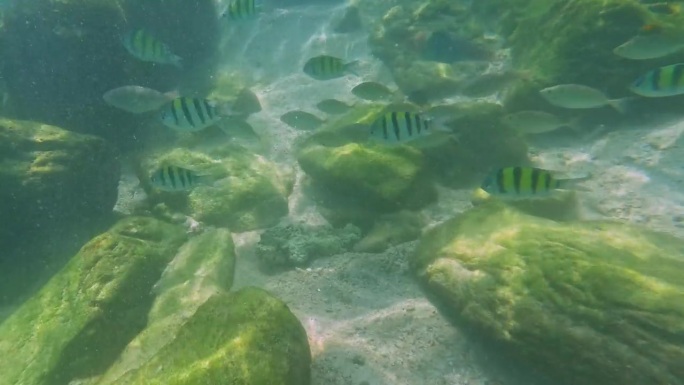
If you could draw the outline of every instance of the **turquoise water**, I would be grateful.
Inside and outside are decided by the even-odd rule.
[[[680,4],[629,0],[333,1],[329,0],[248,1],[2,0],[0,164],[0,385],[107,384],[460,385],[621,385],[684,384],[684,215],[681,92],[684,34]]]

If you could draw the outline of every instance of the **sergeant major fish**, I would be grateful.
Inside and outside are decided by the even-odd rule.
[[[151,185],[162,191],[189,191],[198,185],[207,183],[209,177],[205,175],[199,175],[193,171],[188,169],[172,165],[164,165],[153,172],[150,178]]]
[[[163,43],[148,31],[144,29],[137,29],[131,31],[123,36],[122,40],[122,44],[131,55],[142,61],[151,62],[162,64],[170,64],[182,69],[182,58],[172,53],[171,49],[164,43]]]
[[[633,93],[646,97],[664,97],[684,94],[684,62],[657,68],[646,73],[633,82],[629,88]]]
[[[409,142],[428,135],[435,131],[445,132],[454,135],[451,131],[438,125],[433,124],[433,121],[418,113],[406,111],[394,111],[384,113],[371,124],[370,135],[371,139],[387,144],[397,144]]]
[[[228,105],[224,105],[218,106],[212,102],[202,98],[180,97],[175,99],[162,109],[160,115],[161,122],[168,127],[181,132],[192,132],[199,131],[216,123],[224,117],[229,115],[231,111]]]
[[[339,58],[327,55],[320,55],[309,59],[305,64],[302,71],[309,76],[317,80],[329,80],[339,78],[349,74],[359,75],[355,71],[360,61],[354,61],[346,63],[341,59]]]
[[[501,168],[489,174],[482,183],[481,189],[492,195],[504,198],[529,198],[549,196],[554,190],[571,188],[576,183],[587,179],[588,177],[557,179],[552,171],[531,167],[516,167]]]

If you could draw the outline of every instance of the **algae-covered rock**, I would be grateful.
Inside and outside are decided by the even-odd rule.
[[[580,219],[580,206],[578,201],[576,192],[572,190],[558,190],[547,196],[530,199],[505,199],[501,202],[510,206],[524,213],[531,215],[558,221],[564,221]],[[499,198],[488,193],[479,187],[473,191],[471,198],[471,203],[476,206],[499,200]]]
[[[432,171],[443,185],[457,188],[471,187],[473,183],[478,183],[484,174],[495,168],[511,165],[524,165],[529,164],[527,143],[522,138],[500,122],[504,113],[503,108],[498,104],[486,102],[466,102],[457,104],[434,106],[427,114],[444,120],[446,126],[452,129],[457,136],[457,141],[443,141],[432,147],[426,147],[422,149],[428,164],[428,169]]]
[[[13,248],[34,242],[46,236],[46,231],[57,232],[66,227],[65,224],[78,223],[87,228],[89,222],[101,219],[110,213],[116,201],[120,169],[115,150],[103,140],[96,137],[69,132],[57,127],[34,122],[0,119],[0,179],[2,183],[0,194],[0,243],[7,252]]]
[[[287,198],[291,192],[294,181],[293,175],[287,170],[282,170],[275,164],[238,146],[225,146],[219,150],[203,152],[178,148],[166,153],[153,155],[143,165],[143,175],[139,177],[146,185],[152,199],[164,201],[176,209],[184,212],[201,222],[211,225],[228,228],[235,232],[248,231],[273,226],[289,212]],[[199,185],[187,193],[157,191],[149,186],[149,175],[163,164],[171,164],[190,169],[211,179],[211,183]]]
[[[35,295],[0,325],[0,385],[66,384],[75,379],[89,377],[103,371],[113,362],[124,347],[145,325],[148,312],[152,303],[151,289],[184,239],[183,229],[149,218],[133,217],[122,220],[109,230],[87,243],[76,256]]]
[[[350,224],[342,228],[337,229],[325,226],[312,228],[303,224],[281,224],[266,230],[261,234],[259,242],[256,247],[256,254],[265,268],[270,269],[294,266],[303,266],[315,259],[342,253],[349,251],[352,245],[360,239],[361,235],[360,229]]]
[[[263,290],[255,288],[247,288],[228,294],[221,292],[214,294],[198,307],[179,328],[173,339],[163,346],[154,356],[143,361],[138,361],[131,367],[121,371],[122,376],[111,382],[101,382],[101,384],[131,385],[164,384],[190,385],[222,383],[229,384],[308,385],[310,381],[310,368],[311,358],[306,333],[301,325],[285,304]]]
[[[155,299],[149,314],[147,327],[130,342],[115,364],[110,367],[104,375],[93,382],[99,385],[118,383],[119,379],[127,372],[140,367],[176,338],[180,329],[207,300],[217,293],[226,292],[231,288],[234,274],[235,254],[231,233],[224,229],[212,229],[195,237],[183,245],[164,272],[161,278],[154,286]]]
[[[487,204],[476,208],[437,227],[423,237],[411,263],[419,277],[455,317],[479,330],[508,349],[512,356],[530,364],[550,376],[559,384],[614,385],[684,384],[684,279],[684,240],[631,225],[606,222],[580,222],[564,224],[529,216],[499,204]]]
[[[631,60],[616,55],[612,50],[644,31],[640,30],[647,25],[656,25],[665,29],[674,28],[673,35],[684,33],[683,24],[684,18],[681,14],[669,15],[660,15],[647,9],[645,2],[630,0],[518,0],[511,1],[485,0],[472,3],[477,20],[493,20],[492,25],[506,40],[512,51],[513,66],[533,74],[534,82],[518,84],[506,98],[506,105],[511,110],[545,109],[558,113],[568,112],[553,107],[539,96],[538,90],[552,85],[568,83],[582,84],[599,89],[613,99],[632,95],[628,90],[629,85],[644,73],[652,69],[684,60],[684,54],[680,53],[650,60]],[[680,97],[673,99],[640,99],[631,104],[630,109],[653,108],[673,110],[681,101]],[[582,111],[588,118],[619,117],[609,106],[603,109]]]
[[[395,81],[403,93],[420,103],[452,95],[458,92],[464,81],[486,69],[486,64],[481,62],[490,60],[492,55],[491,44],[483,38],[483,29],[472,18],[467,5],[456,2],[440,0],[396,6],[390,9],[376,26],[369,38],[369,44],[374,55],[379,58],[392,72]],[[451,50],[435,40],[437,35],[451,36],[455,45]]]
[[[311,178],[313,183],[325,190],[330,200],[343,200],[351,205],[366,209],[369,213],[396,211],[402,209],[421,208],[433,202],[436,198],[435,186],[429,179],[424,168],[425,162],[421,152],[408,146],[369,146],[353,143],[338,147],[326,147],[318,145],[308,146],[299,152],[298,161],[305,173]]]

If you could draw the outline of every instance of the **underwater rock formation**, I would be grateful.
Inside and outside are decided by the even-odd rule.
[[[608,222],[578,222],[563,224],[530,216],[495,203],[480,206],[438,226],[423,237],[411,261],[411,266],[430,291],[444,304],[451,315],[478,330],[505,349],[511,356],[550,376],[559,384],[616,385],[681,384],[684,377],[684,293],[684,241],[632,225]]]
[[[167,91],[192,84],[192,92],[204,92],[210,88],[215,64],[214,56],[219,39],[219,28],[217,11],[213,0],[196,0],[190,8],[184,0],[153,0],[142,2],[135,0],[24,0],[15,2],[5,11],[1,67],[9,95],[18,117],[26,119],[38,120],[76,131],[99,135],[120,143],[132,140],[131,136],[144,123],[138,118],[110,107],[103,101],[102,96],[107,90],[126,85],[135,84],[162,91]],[[170,45],[174,53],[183,58],[183,71],[169,65],[158,65],[137,60],[127,53],[121,42],[122,35],[135,28],[146,28]]]
[[[299,152],[298,161],[303,170],[311,179],[313,185],[324,193],[331,204],[340,204],[347,207],[340,210],[357,210],[365,213],[370,218],[375,213],[384,213],[407,209],[419,209],[435,201],[437,197],[434,185],[427,175],[424,158],[420,151],[407,146],[368,146],[356,143],[351,143],[340,147],[327,147],[319,145],[308,146]],[[355,225],[364,226],[356,221],[352,221]]]
[[[219,292],[212,295],[193,312],[178,329],[173,339],[160,348],[156,354],[143,362],[132,359],[131,367],[120,368],[122,376],[114,381],[95,382],[96,384],[143,385],[152,383],[188,385],[212,383],[290,385],[309,385],[311,356],[305,330],[285,304],[262,289],[249,287],[231,293]],[[158,337],[165,339],[162,332]]]
[[[352,225],[337,229],[329,227],[313,227],[302,224],[280,224],[263,232],[256,247],[256,255],[264,268],[270,270],[294,266],[304,266],[314,259],[325,257],[346,252],[360,239],[361,235],[360,229]]]
[[[24,384],[29,385],[68,383],[73,379],[89,377],[106,369],[117,357],[128,341],[144,328],[153,298],[152,287],[185,238],[182,228],[167,224],[151,218],[131,217],[121,221],[108,231],[96,237],[84,246],[77,255],[36,294],[0,325],[0,385]]]
[[[431,1],[413,8],[408,5],[396,6],[390,9],[378,24],[369,38],[369,43],[374,56],[378,57],[392,72],[396,83],[402,91],[416,102],[422,104],[458,93],[463,82],[486,69],[486,61],[492,59],[494,53],[489,43],[483,40],[483,29],[479,28],[477,23],[473,23],[467,6],[449,1]]]
[[[175,149],[170,152],[154,155],[144,162],[142,173],[139,177],[149,193],[152,200],[166,203],[173,209],[184,212],[199,221],[210,225],[229,228],[232,232],[242,232],[273,226],[288,213],[288,198],[293,187],[294,179],[292,174],[279,168],[273,163],[240,147],[226,145],[215,151],[203,152],[181,149]],[[163,164],[171,164],[195,170],[200,174],[206,174],[211,182],[197,187],[188,193],[156,191],[149,184],[149,174]]]
[[[673,28],[680,37],[684,32],[682,25],[684,14],[658,15],[646,9],[646,3],[629,0],[515,0],[511,1],[485,0],[473,2],[473,13],[478,21],[489,19],[497,32],[501,34],[511,48],[513,64],[516,68],[530,72],[536,81],[528,83],[519,83],[506,98],[505,104],[509,110],[524,110],[545,108],[551,112],[564,112],[546,103],[540,96],[538,90],[551,85],[570,83],[582,84],[601,90],[613,99],[631,95],[627,87],[645,72],[654,68],[684,61],[684,52],[655,59],[645,60],[629,60],[614,54],[613,49],[641,33],[644,26],[655,25],[664,28]],[[684,98],[677,97],[664,99],[639,99],[632,109],[680,111],[677,107]],[[598,110],[584,111],[589,115],[601,116],[607,114],[614,118],[615,114],[610,107]]]
[[[102,139],[92,136],[73,133],[56,127],[34,122],[0,119],[0,151],[2,155],[0,199],[0,216],[4,218],[0,224],[0,242],[6,255],[10,255],[10,250],[43,238],[49,232],[54,233],[67,228],[73,231],[72,224],[78,224],[80,228],[85,230],[91,222],[101,220],[109,215],[116,201],[120,169],[116,151]]]

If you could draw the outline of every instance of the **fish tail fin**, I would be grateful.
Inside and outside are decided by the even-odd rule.
[[[352,74],[359,77],[362,75],[360,75],[361,65],[361,61],[359,60],[355,60],[353,61],[345,64],[344,67],[345,72]]]
[[[633,97],[624,97],[626,98],[617,99],[613,99],[608,101],[608,104],[621,114],[626,114],[629,109],[629,104],[637,98]]]
[[[583,176],[573,177],[571,178],[557,179],[557,188],[565,190],[587,190],[578,186],[578,184],[591,178],[592,176],[590,173]]]

